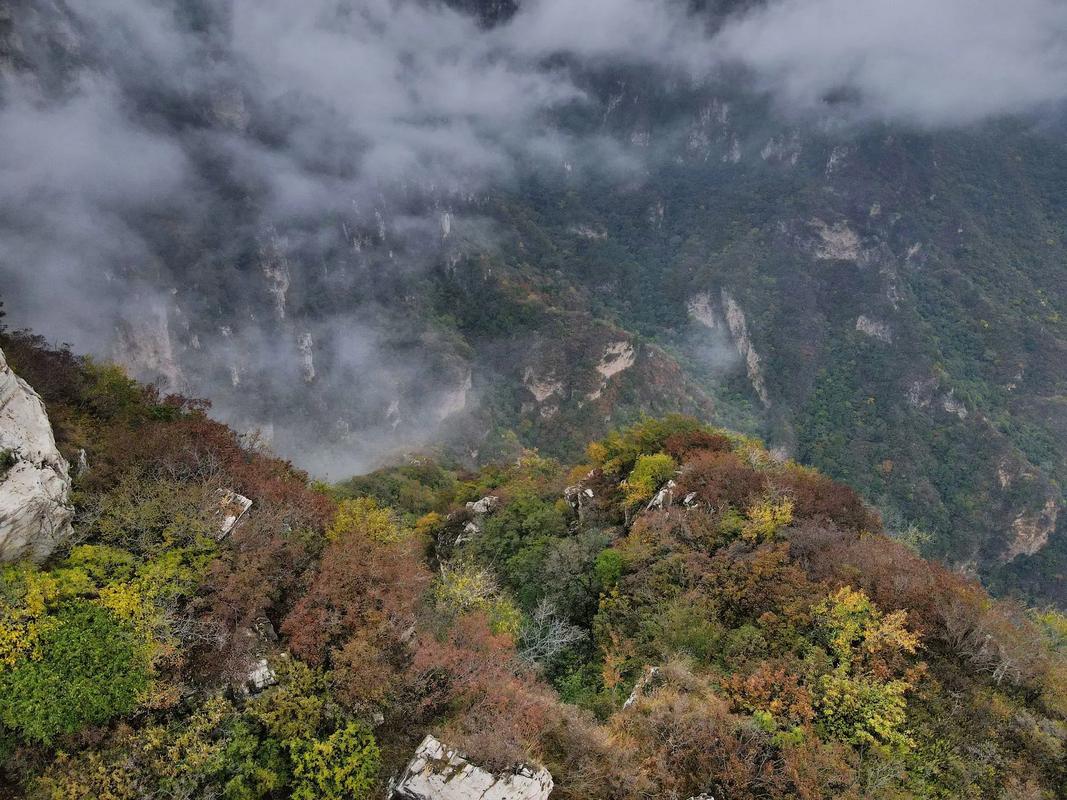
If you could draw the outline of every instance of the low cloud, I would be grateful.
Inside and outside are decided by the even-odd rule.
[[[291,442],[307,434],[303,425],[315,415],[338,431],[365,422],[349,465],[363,467],[403,429],[413,441],[437,436],[433,406],[451,402],[469,384],[469,374],[397,298],[431,266],[491,249],[499,233],[476,210],[478,197],[533,169],[558,175],[567,167],[637,176],[668,148],[637,149],[607,126],[579,134],[558,122],[572,108],[602,119],[607,100],[592,93],[590,77],[620,66],[662,78],[663,86],[747,86],[768,94],[789,114],[936,126],[968,124],[996,115],[1057,108],[1067,94],[1067,6],[1057,0],[877,0],[770,0],[727,15],[724,3],[672,0],[527,0],[507,19],[491,26],[435,0],[19,0],[9,13],[11,34],[0,41],[0,271],[11,321],[104,354],[121,340],[128,356],[172,377],[185,372],[191,391],[213,396],[230,419],[253,425],[275,414],[279,429],[292,420]],[[313,342],[316,376],[308,390],[300,366],[308,341]],[[338,471],[346,462],[342,447],[327,460]]]
[[[842,111],[861,120],[880,120],[932,127],[965,125],[1003,114],[1031,113],[1060,107],[1067,98],[1067,5],[1059,0],[773,0],[731,19],[715,36],[716,57],[743,65],[752,71],[759,87],[772,94],[788,110],[805,112],[826,110],[828,98],[845,101]]]

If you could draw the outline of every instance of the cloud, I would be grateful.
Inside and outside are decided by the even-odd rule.
[[[742,64],[754,73],[760,86],[791,110],[805,112],[825,110],[827,97],[850,98],[852,114],[860,118],[940,127],[969,124],[998,115],[1036,112],[1060,105],[1067,97],[1067,5],[1059,0],[774,0],[731,19],[715,36],[714,47],[719,59]]]
[[[670,146],[638,148],[606,125],[579,133],[558,122],[571,109],[602,120],[605,100],[589,87],[618,66],[660,79],[664,87],[708,83],[717,92],[737,65],[790,113],[824,115],[828,95],[851,99],[833,108],[852,119],[944,126],[1054,106],[1067,94],[1067,18],[1058,0],[879,0],[770,0],[729,16],[694,11],[690,0],[525,0],[512,16],[490,27],[438,0],[69,0],[24,4],[0,49],[0,274],[12,321],[105,354],[118,336],[128,348],[145,340],[149,365],[184,371],[193,391],[212,396],[231,419],[252,424],[272,418],[282,437],[336,439],[335,429],[353,429],[351,466],[361,466],[405,428],[411,440],[437,437],[435,408],[464,390],[470,375],[407,304],[412,288],[429,267],[491,249],[501,234],[477,211],[477,200],[525,171],[595,171],[638,176]],[[310,336],[317,375],[309,389],[300,366]],[[316,417],[330,429],[309,433]],[[346,463],[341,451],[328,458],[331,465]]]

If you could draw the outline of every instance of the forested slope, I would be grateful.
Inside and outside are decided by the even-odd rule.
[[[549,767],[558,798],[687,798],[707,791],[719,798],[1056,797],[1064,784],[1067,625],[1062,616],[993,600],[977,585],[884,536],[880,517],[853,490],[801,465],[774,457],[755,440],[676,416],[643,422],[588,445],[583,463],[569,467],[534,452],[472,472],[420,459],[331,486],[318,485],[204,415],[202,405],[134,383],[115,367],[49,348],[30,335],[8,332],[0,341],[9,363],[44,396],[61,450],[75,463],[84,448],[88,467],[75,477],[75,540],[45,565],[8,564],[0,580],[0,719],[4,793],[13,797],[378,798],[429,731],[482,765],[500,771],[531,760]],[[229,535],[220,535],[219,489],[244,494],[253,504]]]

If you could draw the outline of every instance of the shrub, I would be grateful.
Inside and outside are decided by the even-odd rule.
[[[651,455],[643,455],[638,458],[624,485],[625,499],[628,506],[636,506],[649,500],[662,485],[674,475],[677,465],[673,458],[665,453],[658,453]]]
[[[136,635],[132,627],[119,621],[105,608],[79,600],[59,609],[53,623],[40,636],[38,658],[23,658],[12,668],[0,674],[0,694],[5,700],[0,706],[0,721],[28,740],[49,744],[59,735],[73,733],[90,724],[102,724],[114,717],[132,712],[149,687],[150,682],[146,643]]]
[[[700,454],[686,465],[678,481],[680,495],[695,492],[699,501],[714,508],[729,506],[739,509],[745,508],[765,491],[767,481],[765,475],[744,462],[736,454],[712,452]]]
[[[352,532],[359,532],[371,539],[380,542],[396,541],[400,536],[400,531],[390,511],[379,506],[374,499],[367,497],[343,500],[339,503],[335,516],[326,531],[327,538],[332,541],[337,540]]]
[[[381,766],[381,752],[369,728],[360,723],[349,723],[323,740],[297,740],[291,744],[294,780],[292,800],[359,800],[372,796]]]

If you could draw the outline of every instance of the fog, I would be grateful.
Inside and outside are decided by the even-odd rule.
[[[578,134],[557,123],[565,109],[602,109],[606,99],[592,94],[587,75],[619,67],[650,71],[668,84],[713,85],[728,69],[787,118],[836,114],[850,124],[882,122],[931,128],[974,124],[1001,114],[1032,114],[1058,108],[1067,93],[1067,5],[1053,0],[904,0],[784,0],[716,14],[668,0],[530,0],[495,27],[430,0],[12,0],[0,9],[11,25],[0,45],[0,281],[12,324],[31,326],[52,340],[125,361],[140,374],[165,380],[166,387],[214,397],[217,413],[239,425],[275,427],[283,451],[319,472],[340,473],[366,468],[384,451],[435,440],[451,406],[479,403],[469,372],[415,310],[377,296],[385,284],[400,294],[430,267],[492,250],[501,232],[477,209],[477,198],[533,170],[557,174],[571,161],[601,172],[642,175],[654,153],[636,153],[609,130]],[[313,429],[337,447],[294,448]]]

